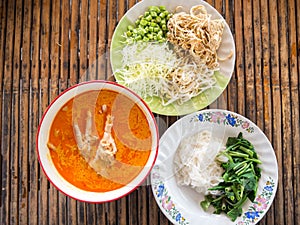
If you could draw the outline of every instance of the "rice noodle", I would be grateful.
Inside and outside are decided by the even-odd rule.
[[[207,13],[206,8],[202,5],[198,5],[191,8],[189,14],[184,12],[175,13],[168,21],[168,30],[167,39],[176,46],[179,46],[184,49],[190,51],[190,53],[196,56],[199,56],[201,61],[207,65],[210,69],[214,69],[219,68],[217,53],[217,51],[220,45],[224,28],[224,24],[223,20],[219,19],[211,19],[211,15]]]
[[[207,194],[211,192],[207,189],[216,185],[222,181],[222,176],[223,170],[220,166],[215,160],[216,155],[220,152],[222,144],[218,139],[213,139],[211,131],[204,130],[184,139],[180,144],[175,154],[174,160],[175,170],[175,174],[176,180],[178,185],[190,186],[200,193]]]

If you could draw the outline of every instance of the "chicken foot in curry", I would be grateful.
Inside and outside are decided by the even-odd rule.
[[[75,120],[74,129],[75,137],[79,151],[86,161],[91,168],[98,174],[104,177],[117,183],[125,184],[130,182],[137,175],[141,168],[140,166],[135,166],[121,162],[116,159],[116,154],[118,150],[113,136],[112,135],[112,130],[114,118],[112,115],[108,114],[107,113],[103,136],[101,139],[97,136],[93,135],[92,119],[92,115],[90,111],[87,111],[87,117],[85,127],[85,133],[83,134],[80,129],[78,124]]]
[[[79,150],[81,154],[88,163],[90,167],[94,169],[98,174],[101,174],[103,169],[108,166],[112,166],[115,160],[114,155],[116,154],[117,150],[115,142],[112,136],[111,131],[113,125],[113,121],[114,117],[108,114],[106,117],[103,139],[99,139],[99,137],[92,135],[92,115],[89,110],[87,113],[85,132],[83,135],[80,129],[78,124],[75,120],[74,127],[75,137],[77,144]]]

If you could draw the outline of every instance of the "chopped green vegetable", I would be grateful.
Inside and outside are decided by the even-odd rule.
[[[140,15],[133,25],[129,25],[124,35],[126,44],[131,44],[138,41],[148,42],[149,41],[156,42],[154,41],[162,42],[166,41],[168,29],[167,27],[167,23],[170,18],[172,14],[168,12],[165,6],[150,6],[146,12],[142,15]]]
[[[206,211],[211,204],[215,209],[214,213],[219,214],[223,212],[227,214],[233,222],[242,214],[242,207],[245,201],[248,199],[253,202],[257,193],[258,183],[261,176],[261,170],[258,166],[261,162],[258,158],[253,145],[248,140],[244,139],[242,133],[240,132],[237,137],[228,137],[226,144],[226,149],[222,152],[220,154],[228,158],[228,162],[221,162],[221,167],[225,170],[222,176],[224,181],[209,189],[211,191],[216,191],[218,194],[210,194],[205,196],[205,200],[200,203],[201,207]]]

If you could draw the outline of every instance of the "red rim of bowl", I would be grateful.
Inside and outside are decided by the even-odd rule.
[[[40,121],[36,137],[36,149],[38,157],[39,163],[43,171],[47,178],[52,184],[54,187],[67,196],[79,201],[91,203],[101,203],[114,201],[128,195],[129,194],[135,190],[141,185],[150,173],[155,163],[158,154],[159,142],[159,133],[156,121],[152,112],[148,106],[143,99],[134,92],[128,88],[124,86],[114,82],[102,80],[90,80],[92,81],[87,81],[76,84],[68,88],[59,94],[49,105],[44,112]],[[91,83],[99,83],[113,85],[117,86],[129,92],[138,98],[145,107],[151,116],[152,121],[153,121],[155,126],[156,140],[156,144],[155,155],[152,163],[144,177],[139,181],[137,185],[132,187],[129,191],[122,195],[103,201],[88,201],[75,197],[77,196],[72,196],[69,194],[63,191],[51,180],[46,171],[41,161],[39,150],[39,141],[40,129],[46,115],[51,107],[58,99],[69,91],[73,89],[86,84],[90,84]]]

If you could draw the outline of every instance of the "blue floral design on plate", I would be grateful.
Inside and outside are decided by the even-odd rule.
[[[199,121],[201,121],[202,123],[203,119],[203,114],[199,114],[198,117]]]
[[[253,203],[249,206],[248,210],[243,214],[242,218],[243,219],[236,224],[237,225],[246,225],[255,224],[268,208],[268,207],[271,203],[271,198],[274,193],[273,194],[274,191],[275,183],[271,177],[269,177],[262,191],[256,198]]]
[[[160,184],[158,187],[157,193],[158,191],[157,197],[162,197],[164,189],[164,184]]]
[[[252,219],[253,220],[257,217],[259,217],[259,212],[255,211],[253,212],[246,212],[245,215],[248,219]]]
[[[180,211],[177,208],[171,197],[168,193],[168,191],[165,186],[163,182],[163,180],[160,176],[159,170],[159,166],[155,165],[153,169],[152,176],[153,185],[155,193],[158,199],[158,202],[167,214],[175,221],[180,225],[188,225],[189,223],[182,215]]]
[[[233,126],[236,124],[236,119],[229,114],[226,116],[226,118],[227,120],[230,125]]]
[[[229,125],[233,127],[239,127],[243,129],[249,133],[253,133],[254,131],[254,127],[249,125],[251,124],[248,121],[238,117],[238,116],[232,113],[217,111],[209,111],[207,112],[202,112],[193,117],[190,122],[194,122],[197,121],[202,122],[206,122],[220,124]]]
[[[182,214],[178,213],[175,219],[177,222],[180,221],[181,217],[181,215]]]

